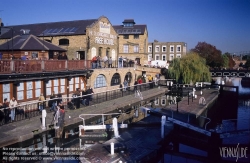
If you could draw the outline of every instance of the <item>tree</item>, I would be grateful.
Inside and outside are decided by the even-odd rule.
[[[248,68],[246,69],[250,68],[250,58],[248,58],[245,64],[245,68]]]
[[[223,53],[220,50],[216,49],[216,47],[212,45],[205,42],[198,42],[198,43],[194,49],[191,49],[192,52],[196,52],[198,54],[202,57],[206,59],[206,64],[211,67],[219,67],[223,66],[223,59],[221,54]]]
[[[194,83],[200,81],[211,81],[211,75],[209,69],[209,68],[206,64],[206,60],[198,55],[198,54],[193,52],[188,54],[182,58],[175,58],[170,66],[168,70],[170,76],[180,83],[186,83],[188,84],[192,82]]]
[[[229,59],[227,55],[223,54],[222,57],[223,58],[223,62],[222,66],[226,68],[230,67],[229,66]]]

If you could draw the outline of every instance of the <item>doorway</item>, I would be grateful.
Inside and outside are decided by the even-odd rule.
[[[85,60],[86,59],[85,52],[86,51],[78,51],[80,59],[81,60]]]

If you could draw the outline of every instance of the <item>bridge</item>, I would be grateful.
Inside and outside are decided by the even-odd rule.
[[[230,70],[210,70],[211,76],[214,77],[238,77],[242,78],[246,77],[250,77],[250,69],[248,70],[232,70],[228,69]]]

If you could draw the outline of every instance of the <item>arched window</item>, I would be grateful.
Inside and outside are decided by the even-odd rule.
[[[95,55],[96,57],[96,48],[94,47],[92,47],[91,52],[91,57],[92,55],[91,60]]]
[[[69,39],[60,39],[59,41],[59,45],[64,45],[68,46],[69,44]]]
[[[107,83],[106,85],[106,80],[104,75],[98,75],[96,79],[94,84],[94,88],[97,88],[106,87]]]
[[[112,77],[111,82],[111,86],[119,85],[121,82],[120,74],[119,73],[115,73]]]

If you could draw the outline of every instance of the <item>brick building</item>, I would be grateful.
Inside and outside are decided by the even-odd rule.
[[[185,55],[186,55],[187,51],[187,44],[184,42],[159,42],[156,40],[153,42],[149,42],[148,44],[147,51],[148,55],[147,57],[148,61],[152,61],[156,60],[167,61],[167,62],[171,61],[175,58],[180,58]]]

